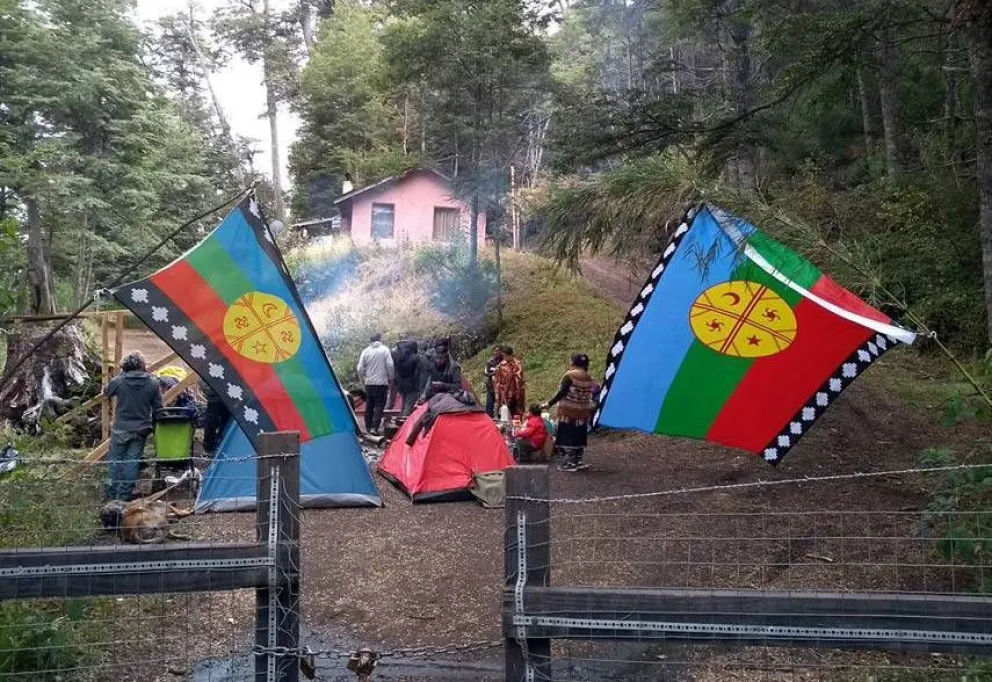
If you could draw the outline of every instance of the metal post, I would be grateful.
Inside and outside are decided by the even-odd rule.
[[[513,624],[513,615],[523,615],[525,611],[524,593],[526,587],[546,587],[550,585],[550,510],[548,501],[550,497],[548,466],[544,465],[524,465],[506,470],[506,526],[505,549],[506,602],[512,605],[504,615],[505,659],[505,682],[528,682],[551,679],[551,639],[527,638],[526,627]]]
[[[275,563],[269,570],[268,584],[256,592],[255,682],[299,682],[299,628],[300,579],[299,509],[300,489],[299,456],[299,434],[295,432],[260,434],[258,444],[258,499],[257,517],[258,541],[266,546]]]

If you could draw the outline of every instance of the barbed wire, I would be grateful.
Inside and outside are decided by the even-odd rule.
[[[504,640],[489,640],[487,641],[476,641],[440,646],[426,646],[389,649],[380,652],[370,648],[366,649],[378,660],[393,658],[398,659],[431,659],[436,657],[478,652],[496,648],[503,648]],[[277,657],[288,657],[301,659],[332,660],[350,659],[363,651],[363,648],[347,650],[298,648],[280,646],[270,647],[255,645],[250,652],[256,656],[273,655]]]
[[[763,480],[751,482],[670,489],[661,491],[600,496],[585,498],[542,498],[530,496],[507,495],[506,500],[560,504],[585,504],[620,501],[689,494],[789,485],[829,482],[870,478],[889,477],[920,474],[983,469],[992,469],[992,464],[961,464],[935,467],[843,474],[775,480]]]
[[[82,458],[62,457],[44,457],[34,458],[22,456],[17,461],[17,467],[30,466],[50,466],[63,464],[95,466],[99,465],[135,463],[154,463],[157,459],[154,455],[140,458],[109,461],[106,457],[96,460],[88,461]],[[234,457],[223,457],[222,462],[227,463],[241,463],[251,461],[282,459],[293,456],[298,456],[298,453],[275,453],[277,454],[253,455]],[[210,463],[217,458],[194,455],[185,460],[197,463]]]

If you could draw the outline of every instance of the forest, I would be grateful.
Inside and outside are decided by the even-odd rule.
[[[992,301],[992,8],[976,0],[832,0],[825,2],[750,0],[370,0],[230,0],[207,12],[195,4],[150,26],[136,23],[133,0],[0,0],[0,251],[6,265],[0,275],[0,316],[73,310],[182,222],[237,188],[259,181],[272,214],[291,223],[331,216],[345,180],[357,186],[418,165],[429,165],[449,175],[473,210],[490,214],[488,239],[508,243],[518,231],[528,247],[575,266],[584,253],[602,251],[630,261],[650,258],[664,242],[666,229],[692,201],[710,200],[737,210],[788,242],[887,312],[977,357],[990,345]],[[213,88],[217,72],[234,57],[261,66],[271,138],[255,142],[235,135]],[[254,167],[255,144],[271,145],[271,158],[279,159],[279,110],[294,112],[302,123],[290,151],[289,178]],[[159,266],[193,244],[210,224],[210,218],[170,240],[146,265]]]
[[[992,382],[992,1],[971,0],[170,0],[170,13],[142,19],[167,0],[0,0],[0,529],[8,596],[0,595],[0,679],[249,680],[264,662],[315,663],[326,680],[374,645],[391,680],[447,670],[443,679],[502,679],[505,655],[541,642],[556,679],[725,679],[732,669],[753,680],[992,680],[992,663],[951,648],[974,636],[988,654],[992,477],[988,475]],[[912,349],[886,354],[889,324],[837,358],[756,450],[707,435],[734,389],[725,364],[688,376],[670,404],[719,406],[695,432],[661,428],[662,404],[643,428],[600,420],[635,324],[676,246],[655,266],[688,209],[705,201],[738,215],[794,250],[900,325],[920,334]],[[304,530],[303,561],[280,574],[292,588],[273,590],[278,563],[250,564],[261,589],[175,595],[61,590],[43,605],[22,590],[21,556],[46,546],[113,557],[121,519],[105,520],[105,482],[123,461],[107,385],[127,350],[148,355],[148,371],[183,369],[161,398],[236,409],[220,448],[241,433],[248,454],[206,448],[188,416],[182,476],[159,476],[159,441],[139,486],[185,506],[171,540],[278,555],[272,518]],[[434,373],[450,354],[478,389],[516,352],[532,418],[560,445],[546,408],[571,392],[567,371],[587,387],[572,436],[589,444],[589,466],[516,467],[509,450],[524,433],[481,419],[505,453],[502,471],[543,472],[541,488],[504,489],[507,516],[469,502],[414,506],[401,487],[371,477],[407,419],[396,410],[393,435],[358,438],[359,356],[379,333],[386,343],[429,339]],[[200,244],[233,204],[255,246],[299,310],[315,364],[273,369],[240,352],[258,385],[234,377],[179,318],[183,306],[159,307],[137,283]],[[281,369],[291,391],[340,400],[339,423],[318,411],[319,437],[346,439],[298,459],[337,463],[350,451],[382,509],[313,509],[280,517],[282,505],[257,504],[259,514],[193,514],[205,475],[243,461],[247,480],[274,492],[293,453],[266,454],[233,425],[258,424],[258,396],[284,402]],[[517,628],[526,590],[584,588],[778,592],[794,611],[744,595],[745,611],[696,612],[700,594],[686,592],[690,625],[760,629],[759,646],[733,628],[692,647],[655,622],[658,640],[554,643]],[[435,233],[415,249],[305,235],[301,226],[334,224],[341,195],[416,167],[448,178],[471,227],[464,238]],[[174,275],[172,294],[211,308],[217,339],[234,348],[225,318],[266,286],[238,288],[226,303]],[[743,433],[799,374],[780,367],[739,413]],[[235,64],[251,66],[259,94],[225,102],[222,82]],[[268,639],[278,592],[301,597],[277,634],[306,625],[303,640]],[[847,636],[873,632],[880,650],[834,651],[821,616]],[[853,598],[858,607],[807,608],[812,589]],[[623,625],[637,625],[625,606],[589,613]],[[265,131],[251,138],[231,111],[248,109]],[[228,272],[201,249],[199,277]],[[704,272],[715,258],[688,247],[681,252]],[[645,355],[667,362],[671,352],[651,337]],[[323,473],[332,498],[351,476]],[[809,640],[769,637],[775,621]],[[939,611],[959,597],[977,617]],[[122,283],[147,317],[110,291]],[[705,390],[712,375],[727,385],[719,401]],[[840,347],[832,327],[806,337]],[[492,472],[465,465],[467,486]],[[804,450],[771,466],[801,436]],[[753,357],[735,361],[741,385]],[[650,618],[675,617],[674,599]],[[881,364],[831,404],[876,359]]]

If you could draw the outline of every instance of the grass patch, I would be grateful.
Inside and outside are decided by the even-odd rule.
[[[535,402],[547,400],[556,390],[572,353],[585,351],[590,357],[592,375],[601,380],[608,346],[624,316],[625,310],[597,295],[585,281],[553,266],[549,260],[533,255],[510,252],[503,254],[502,265],[504,288],[504,322],[498,338],[499,343],[510,345],[523,360],[526,374],[528,400]],[[476,389],[481,391],[484,385],[484,366],[491,349],[485,349],[474,356],[463,360],[462,365]]]
[[[19,549],[31,547],[54,547],[90,543],[98,530],[103,471],[86,471],[60,480],[56,477],[64,471],[65,464],[55,467],[30,465],[31,458],[65,456],[65,450],[52,450],[48,438],[21,438],[16,442],[25,463],[0,480],[0,549]],[[68,672],[85,665],[93,656],[91,644],[104,641],[105,626],[99,623],[99,615],[107,609],[107,599],[34,601],[0,602],[0,679],[64,680],[77,678]]]
[[[100,640],[95,628],[89,623],[90,610],[82,599],[64,602],[10,602],[0,604],[0,679],[25,679],[24,674],[32,673],[31,680],[54,680],[79,679],[66,677],[69,672],[86,664],[90,657],[85,645]]]

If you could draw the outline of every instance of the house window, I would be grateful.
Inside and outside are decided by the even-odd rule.
[[[373,239],[394,239],[394,204],[372,204],[371,235]]]
[[[449,241],[456,237],[462,230],[461,217],[461,210],[457,208],[434,207],[433,239],[436,241]]]

